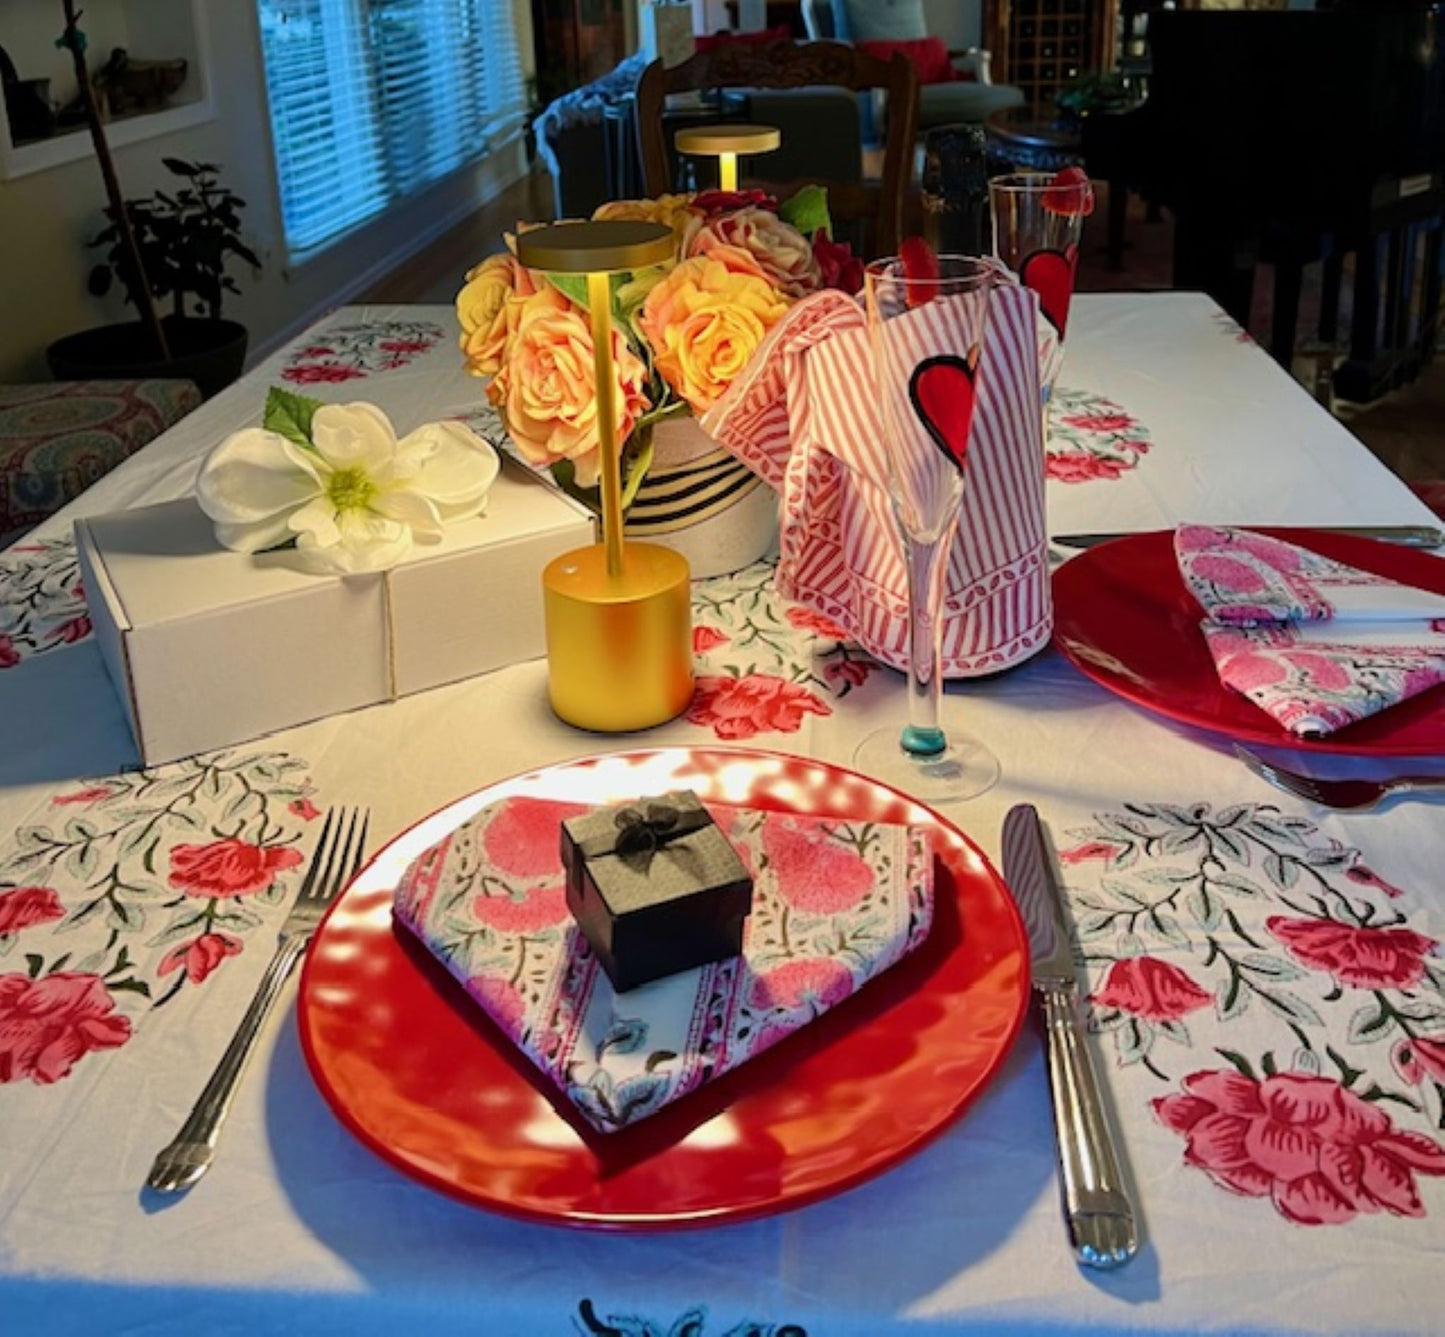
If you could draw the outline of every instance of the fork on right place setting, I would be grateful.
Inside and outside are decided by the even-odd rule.
[[[1312,803],[1337,810],[1355,810],[1373,807],[1389,794],[1437,789],[1445,791],[1445,776],[1398,776],[1383,780],[1352,779],[1330,780],[1307,776],[1270,763],[1242,746],[1235,743],[1233,750],[1250,771],[1276,788]]]

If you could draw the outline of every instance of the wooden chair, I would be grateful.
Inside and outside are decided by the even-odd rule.
[[[868,258],[895,253],[902,236],[906,193],[911,182],[918,109],[918,83],[913,66],[900,54],[885,62],[845,44],[829,42],[803,43],[780,42],[759,46],[734,44],[699,53],[669,70],[659,61],[648,66],[637,85],[636,106],[645,189],[650,196],[672,191],[669,148],[662,115],[668,94],[697,90],[731,88],[798,89],[821,86],[840,87],[858,93],[879,89],[887,93],[887,129],[881,182],[828,182],[830,211],[837,222],[858,224],[854,242]],[[777,189],[783,196],[805,183],[800,181]]]

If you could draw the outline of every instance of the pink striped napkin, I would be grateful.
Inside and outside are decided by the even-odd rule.
[[[906,575],[887,489],[887,467],[864,313],[857,301],[830,290],[803,299],[784,316],[722,400],[702,420],[702,427],[777,490],[783,500],[777,589],[834,621],[871,654],[901,670],[907,663]],[[916,311],[918,348],[947,353],[982,339],[975,414],[958,539],[950,555],[942,622],[942,662],[944,675],[957,678],[998,671],[1033,655],[1047,643],[1053,623],[1047,557],[1038,305],[1033,293],[1002,277],[990,292],[986,330],[981,299],[933,300]]]
[[[923,829],[706,805],[754,875],[755,885],[743,956],[660,979],[618,997],[567,910],[559,843],[560,823],[585,811],[580,804],[516,798],[488,807],[410,865],[395,894],[395,917],[435,955],[495,1023],[600,1132],[625,1128],[768,1048],[853,994],[921,943],[932,925],[933,855]]]
[[[1445,680],[1445,597],[1364,572],[1281,540],[1247,531],[1183,525],[1175,533],[1175,553],[1186,585],[1209,617],[1201,626],[1221,681],[1259,706],[1291,732],[1302,737],[1321,737],[1419,694]]]

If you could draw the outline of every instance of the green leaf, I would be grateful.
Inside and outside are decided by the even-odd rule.
[[[307,449],[312,449],[311,434],[313,417],[323,402],[274,387],[268,390],[263,419],[263,428],[277,433],[295,444]]]
[[[1283,958],[1264,953],[1247,953],[1238,960],[1241,968],[1259,976],[1280,981],[1294,980],[1300,978],[1303,972],[1297,966]]]
[[[1285,1019],[1302,1025],[1323,1026],[1323,1021],[1316,1010],[1308,1003],[1297,995],[1288,991],[1272,992],[1256,989],[1259,998],[1269,1009]]]
[[[803,187],[780,207],[778,216],[808,238],[812,238],[820,228],[827,236],[832,237],[832,225],[826,188],[812,183]]]
[[[546,278],[556,289],[584,312],[591,311],[588,299],[586,277],[572,274],[547,273]]]
[[[38,978],[40,972],[43,967],[44,963],[43,957],[37,954],[27,954],[25,958],[27,965],[27,969],[29,976],[32,980]]]
[[[635,499],[636,495],[650,468],[654,457],[654,446],[651,431],[646,431],[636,447],[629,451],[628,459],[624,463],[624,475],[622,495],[622,508],[625,513]]]
[[[1237,1052],[1220,1048],[1216,1048],[1215,1052],[1237,1069],[1242,1075],[1252,1080],[1258,1080],[1248,1060],[1241,1054]]]

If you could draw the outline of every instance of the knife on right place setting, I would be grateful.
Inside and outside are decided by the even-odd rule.
[[[1101,1270],[1121,1266],[1137,1253],[1138,1236],[1133,1205],[1123,1179],[1113,1137],[1088,1049],[1077,1001],[1077,979],[1070,938],[1064,920],[1063,898],[1042,824],[1033,805],[1017,805],[1008,812],[1003,826],[1002,853],[1005,878],[1025,920],[1031,947],[1032,985],[1039,1003],[1045,1034],[1049,1085],[1053,1108],[1063,1213],[1078,1262]]]

